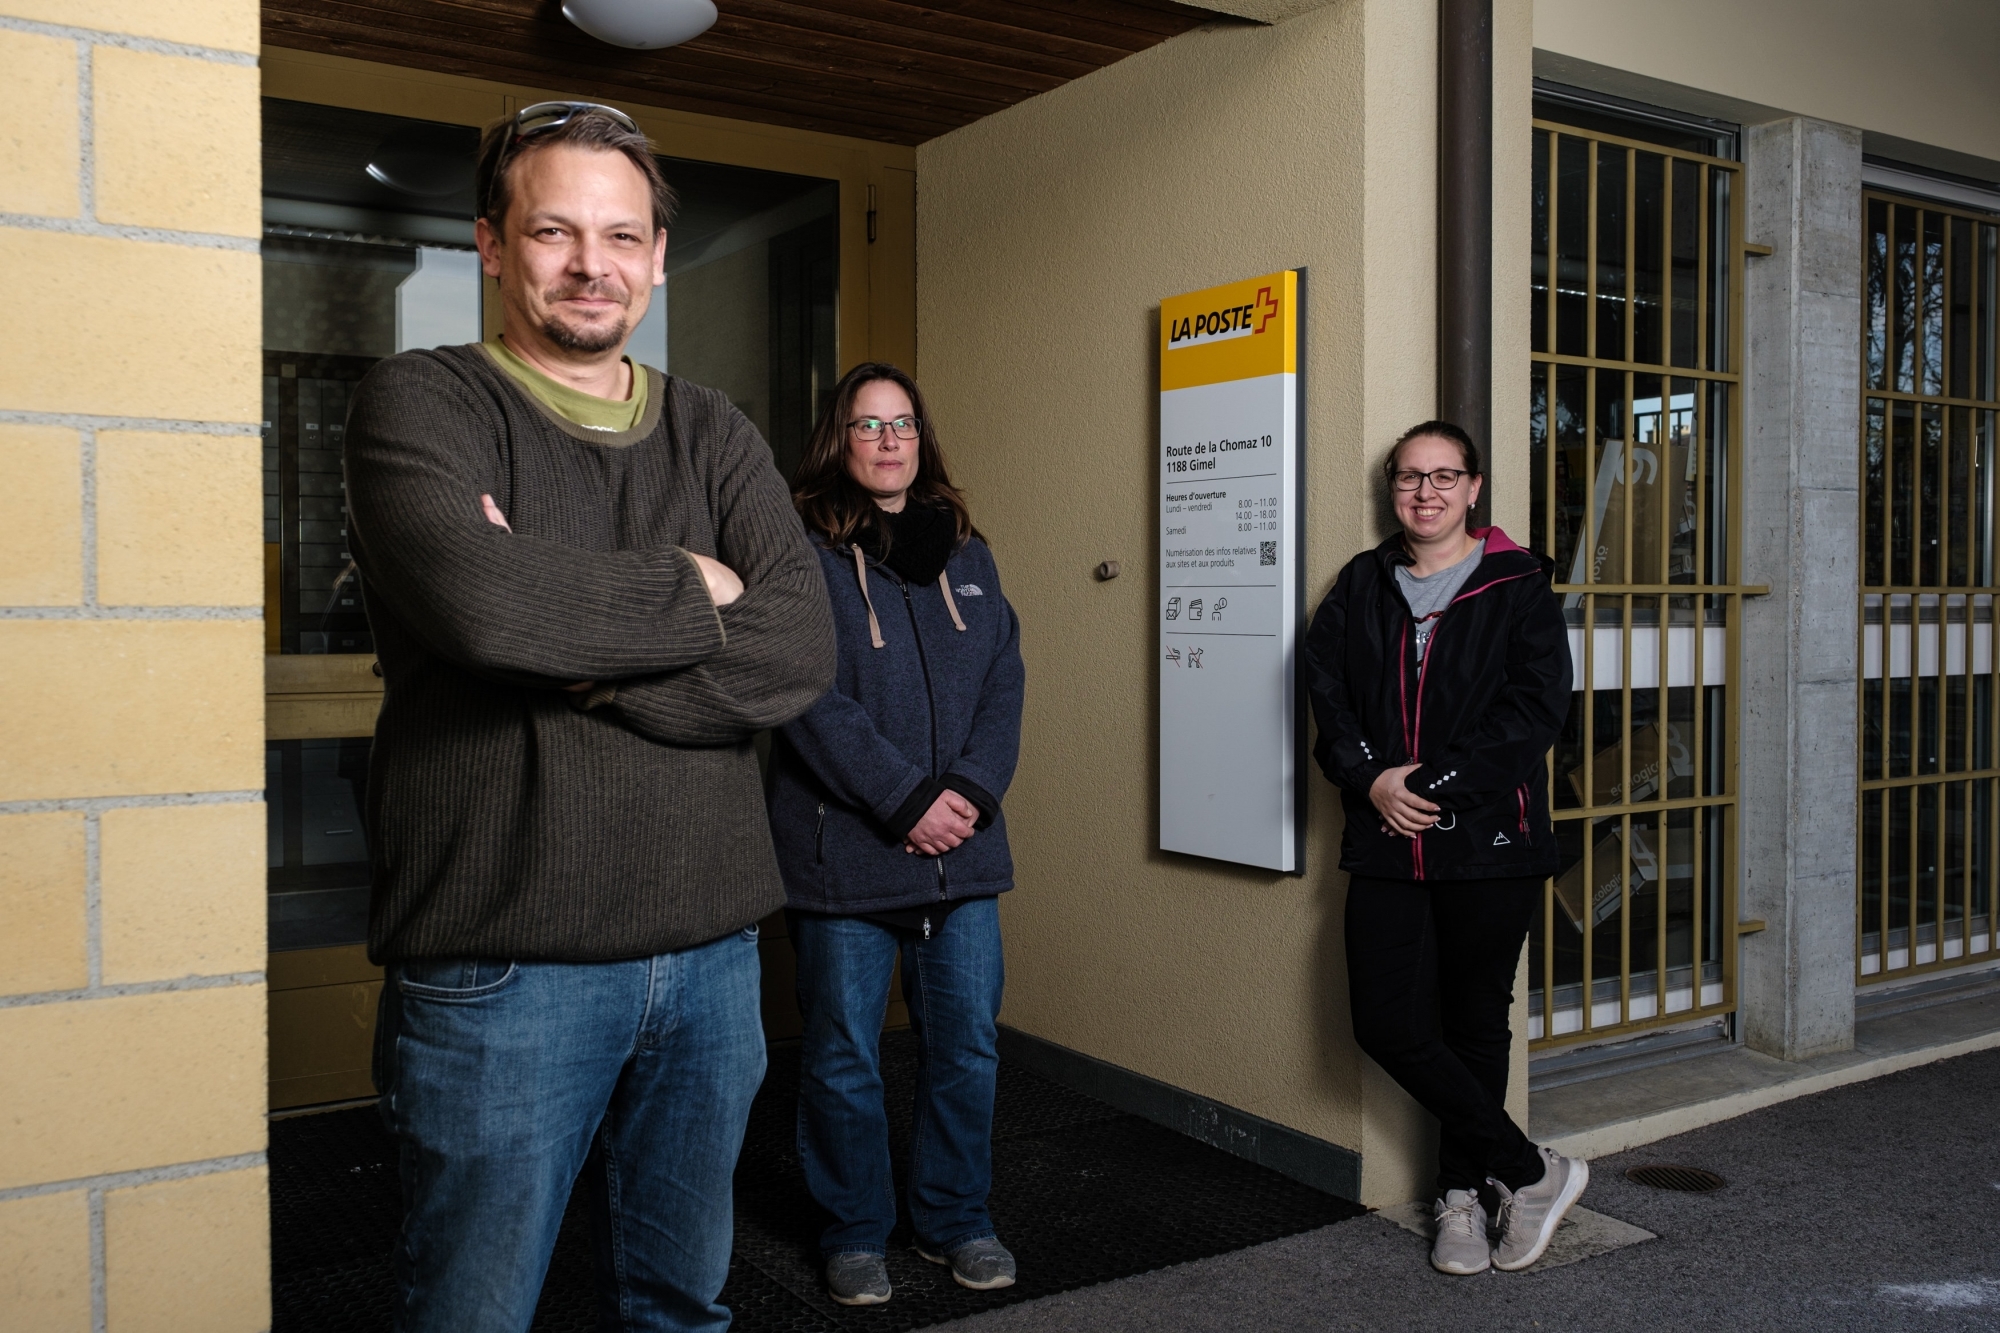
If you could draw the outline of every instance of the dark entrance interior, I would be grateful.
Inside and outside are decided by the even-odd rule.
[[[1000,1235],[1019,1256],[1021,1279],[1012,1289],[966,1292],[911,1250],[905,1227],[891,1238],[889,1265],[895,1295],[887,1306],[846,1310],[827,1299],[818,1271],[819,1214],[805,1190],[794,1151],[797,1044],[773,1045],[769,1073],[755,1103],[736,1173],[736,1249],[723,1296],[741,1333],[831,1333],[850,1329],[894,1333],[1244,1247],[1356,1217],[1367,1211],[1174,1131],[1127,1114],[1003,1060],[995,1114],[993,1212]],[[387,1328],[394,1287],[389,1258],[400,1215],[394,1148],[372,1106],[278,1120],[272,1125],[273,1333],[378,1333]],[[539,1333],[586,1333],[597,1328],[590,1228],[579,1190],[566,1215],[533,1328]],[[909,1110],[916,1066],[916,1039],[906,1031],[884,1034],[882,1055],[894,1161],[908,1158]]]

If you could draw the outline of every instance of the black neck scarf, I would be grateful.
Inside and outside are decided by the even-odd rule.
[[[900,512],[876,511],[873,522],[858,535],[864,550],[906,581],[916,585],[937,581],[956,545],[956,519],[951,510],[910,502]]]

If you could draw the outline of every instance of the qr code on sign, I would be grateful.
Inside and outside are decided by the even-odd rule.
[[[1259,562],[1260,566],[1274,566],[1277,562],[1277,541],[1261,541]]]

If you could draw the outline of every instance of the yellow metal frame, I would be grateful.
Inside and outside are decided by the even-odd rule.
[[[1658,376],[1662,383],[1662,438],[1670,438],[1674,380],[1695,380],[1695,583],[1555,583],[1558,596],[1580,596],[1584,615],[1582,806],[1555,810],[1556,764],[1550,763],[1550,806],[1557,823],[1583,823],[1581,1028],[1555,1034],[1557,880],[1545,882],[1542,917],[1542,976],[1530,978],[1543,994],[1542,1035],[1529,1044],[1536,1051],[1610,1039],[1727,1014],[1736,1005],[1737,732],[1742,597],[1768,591],[1738,583],[1711,583],[1706,533],[1711,485],[1705,443],[1711,435],[1709,383],[1730,385],[1726,422],[1727,570],[1741,570],[1740,501],[1742,309],[1745,205],[1741,162],[1538,119],[1533,127],[1548,134],[1546,350],[1531,352],[1531,364],[1545,385],[1546,435],[1541,476],[1548,531],[1534,530],[1530,544],[1555,551],[1557,371],[1562,367],[1586,368],[1585,496],[1594,494],[1598,461],[1597,377],[1600,370],[1625,374],[1625,403],[1632,404],[1634,377]],[[1598,749],[1594,703],[1598,608],[1611,605],[1619,612],[1621,721],[1618,793],[1631,791],[1634,610],[1649,599],[1659,608],[1657,687],[1664,698],[1668,690],[1673,602],[1692,601],[1695,763],[1697,787],[1708,711],[1704,701],[1706,612],[1720,603],[1725,653],[1721,794],[1681,797],[1657,799],[1594,805]],[[1668,1012],[1667,816],[1676,810],[1721,810],[1720,907],[1723,932],[1720,999],[1704,1004],[1701,940],[1713,923],[1703,918],[1709,865],[1706,816],[1694,814],[1690,1007]],[[1589,143],[1586,322],[1587,355],[1557,353],[1559,152],[1564,138]],[[1599,144],[1626,149],[1625,263],[1627,312],[1623,347],[1607,357],[1598,346]],[[1637,152],[1663,157],[1661,363],[1635,361],[1638,320],[1632,296],[1637,256]],[[1674,161],[1699,163],[1695,366],[1672,365]],[[1596,948],[1593,887],[1598,883],[1595,823],[1615,817],[1620,858],[1618,1020],[1594,1024]],[[1659,830],[1654,1014],[1632,1017],[1632,843],[1634,818]],[[1728,364],[1709,370],[1710,282],[1717,260],[1728,264]],[[1733,179],[1726,255],[1714,256],[1708,209],[1711,172],[1728,172]],[[1633,573],[1632,439],[1621,450],[1623,574]],[[1662,491],[1658,558],[1662,578],[1670,573],[1673,533]],[[1593,522],[1587,500],[1584,541]]]
[[[1857,625],[1857,766],[1860,809],[1856,829],[1856,927],[1854,968],[1857,985],[1880,985],[2000,959],[2000,937],[1995,918],[2000,916],[2000,881],[1988,885],[1986,948],[1974,951],[1972,924],[1973,861],[1968,848],[1958,885],[1960,953],[1948,957],[1945,907],[1949,791],[1939,790],[1934,851],[1937,861],[1935,913],[1928,923],[1919,920],[1919,812],[1923,789],[1964,786],[1966,831],[1970,840],[1973,786],[1984,781],[1988,787],[1988,836],[1992,855],[2000,856],[2000,782],[2000,766],[1972,767],[1975,709],[1972,705],[1973,598],[1991,595],[2000,621],[2000,584],[1893,583],[1895,544],[1892,521],[1895,432],[1891,425],[1886,432],[1883,468],[1884,518],[1880,550],[1884,582],[1868,583],[1866,556],[1862,562]],[[1963,740],[1967,768],[1947,769],[1941,755],[1938,772],[1888,775],[1889,685],[1893,635],[1892,598],[1909,598],[1912,669],[1912,758],[1919,743],[1916,683],[1925,678],[1918,673],[1924,597],[1935,598],[1939,641],[1939,738],[1942,746],[1947,709],[1949,597],[1964,598],[1966,704]],[[1858,355],[1861,415],[1857,425],[1862,441],[1857,528],[1865,542],[1867,511],[1871,496],[1866,445],[1871,404],[1909,404],[1919,416],[1924,408],[2000,412],[2000,376],[1996,377],[1994,398],[1974,398],[1873,387],[1869,383],[1868,331],[1865,325]],[[1944,219],[1943,284],[1949,281],[1955,242],[1950,220],[1964,219],[1977,228],[2000,226],[2000,216],[1870,189],[1863,199],[1862,290],[1867,301],[1873,258],[1866,238],[1871,204],[1881,203],[1891,207],[1889,226],[1894,236],[1897,210],[1913,211],[1920,249],[1927,215]],[[1908,899],[1909,935],[1904,945],[1905,964],[1891,969],[1890,818],[1892,801],[1907,800],[1910,832]],[[1880,801],[1880,902],[1877,922],[1869,922],[1865,894],[1868,806]],[[1866,761],[1866,707],[1870,690],[1879,690],[1884,734],[1882,776],[1870,776]],[[1882,671],[1875,681],[1867,678],[1865,669],[1870,597],[1879,599]],[[1922,518],[1922,479],[1913,476],[1913,502],[1917,510],[1908,556],[1914,574],[1921,574],[1920,546],[1927,529]],[[1952,471],[1947,460],[1937,501],[1940,516],[1950,515]],[[1871,923],[1877,928],[1878,967],[1866,972],[1865,936]],[[1931,961],[1918,963],[1920,925],[1934,927]],[[1942,314],[1941,359],[1949,368],[1953,347],[1950,317]],[[1925,366],[1924,341],[1919,331],[1911,333],[1918,382]],[[1994,695],[1988,722],[2000,717],[2000,671],[1992,675]],[[1885,305],[1891,331],[1900,318],[1892,292]],[[1948,578],[1949,551],[1939,551],[1939,574]],[[1986,738],[1994,751],[2000,753],[2000,728]],[[1921,441],[1911,441],[1919,452],[1912,469],[1922,470]],[[1973,282],[1975,303],[1992,300],[1979,295],[1976,270]],[[1887,338],[1891,352],[1895,341],[1892,331]]]

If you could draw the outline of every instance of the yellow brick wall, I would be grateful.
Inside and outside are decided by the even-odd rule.
[[[252,0],[0,0],[0,57],[10,108],[0,134],[0,266],[17,290],[65,291],[64,310],[0,356],[0,791],[0,1327],[31,1333],[158,1330],[247,1333],[269,1327],[262,769],[258,13]]]

